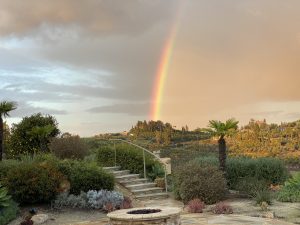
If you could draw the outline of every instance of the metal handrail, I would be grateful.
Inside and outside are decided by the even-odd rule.
[[[143,155],[144,173],[144,178],[148,178],[146,176],[146,164],[145,151],[149,154],[155,157],[159,162],[163,164],[164,168],[165,184],[165,191],[168,192],[167,183],[167,164],[161,160],[162,159],[147,149],[143,147],[133,143],[132,142],[121,139],[108,139],[111,141],[120,141],[126,143],[130,145],[132,145],[142,150],[143,150]],[[115,159],[115,167],[116,165],[116,158],[117,154],[115,144],[114,142]]]

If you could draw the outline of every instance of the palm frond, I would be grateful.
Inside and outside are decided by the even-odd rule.
[[[17,103],[15,102],[6,101],[2,101],[1,103],[0,101],[0,116],[7,117],[9,116],[9,112],[16,109],[17,107]]]

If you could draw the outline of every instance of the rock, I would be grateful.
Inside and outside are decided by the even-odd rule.
[[[264,218],[268,218],[271,219],[275,218],[275,213],[271,211],[264,213],[263,216]]]
[[[34,215],[31,219],[34,223],[34,225],[37,224],[42,224],[46,222],[49,218],[47,214],[36,214],[38,215]]]

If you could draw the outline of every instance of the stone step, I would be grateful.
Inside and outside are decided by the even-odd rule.
[[[119,176],[126,175],[130,174],[130,171],[128,170],[119,170],[115,171],[112,171],[114,176],[117,176],[115,177]]]
[[[111,171],[115,171],[120,170],[120,166],[115,166],[113,167],[103,167],[104,170]]]
[[[149,179],[143,178],[137,178],[139,179],[125,180],[119,182],[124,185],[124,186],[138,184],[142,184],[150,181],[147,180]]]
[[[143,189],[131,190],[131,191],[133,194],[138,195],[144,194],[145,195],[147,194],[160,193],[164,190],[163,189],[158,187],[153,187],[149,188],[145,188]]]
[[[125,185],[125,187],[131,190],[137,190],[142,189],[155,187],[157,185],[154,183],[150,183],[146,182],[148,183],[135,184],[131,185]]]
[[[140,200],[149,199],[161,199],[168,198],[169,196],[166,192],[162,192],[160,193],[144,194],[136,195],[136,197],[135,195],[136,199]]]
[[[124,183],[121,181],[131,180],[138,179],[140,175],[138,174],[130,174],[126,175],[118,176],[115,177],[117,181],[119,181],[120,183]]]

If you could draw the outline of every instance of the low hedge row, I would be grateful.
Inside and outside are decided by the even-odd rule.
[[[133,146],[122,144],[118,144],[120,145],[116,145],[116,164],[123,169],[130,170],[131,173],[135,173],[143,175],[144,171],[143,160],[143,151]],[[104,166],[115,166],[115,152],[114,148],[110,147],[103,147],[99,148],[96,154],[96,159],[99,165]],[[145,152],[146,164],[146,168],[147,174],[151,179],[155,179],[158,176],[160,176],[162,168],[159,162],[155,160],[153,156],[152,156]],[[156,169],[161,167],[161,170]]]
[[[30,160],[16,161],[15,162],[3,160],[0,164],[0,168],[10,168],[8,172],[0,171],[1,182],[7,187],[14,200],[21,204],[32,203],[47,203],[54,199],[57,194],[70,188],[70,193],[74,194],[78,194],[82,191],[107,189],[105,190],[112,190],[114,187],[114,179],[113,175],[108,173],[94,163],[88,163],[83,161],[69,160],[61,160],[51,155],[42,155]]]
[[[242,180],[249,177],[254,177],[258,180],[263,180],[270,184],[281,184],[285,182],[289,176],[288,170],[286,168],[282,160],[275,158],[254,158],[238,157],[236,158],[228,158],[226,162],[226,178],[228,182],[229,187],[233,188]],[[219,164],[217,157],[200,157],[192,161],[196,162],[201,165],[211,165],[218,166]]]

